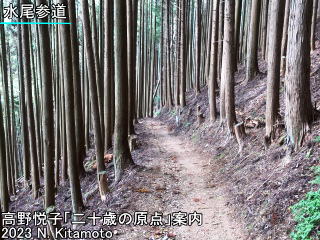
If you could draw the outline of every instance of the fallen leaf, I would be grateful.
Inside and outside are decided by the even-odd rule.
[[[140,188],[142,189],[138,189],[135,191],[142,193],[151,193],[151,191],[145,188]]]
[[[200,202],[202,200],[198,198],[194,198],[193,201],[196,202]]]
[[[176,236],[176,234],[172,233],[168,233],[167,237],[171,238],[175,238]]]

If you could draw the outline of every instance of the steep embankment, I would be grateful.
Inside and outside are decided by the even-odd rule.
[[[319,164],[319,143],[313,141],[320,133],[320,123],[317,119],[313,125],[312,132],[307,137],[304,145],[299,152],[288,154],[290,151],[284,143],[285,132],[283,119],[284,115],[283,93],[285,88],[281,83],[281,111],[282,121],[279,125],[278,140],[266,149],[264,143],[264,119],[266,100],[266,62],[260,61],[260,74],[247,85],[243,85],[245,70],[242,66],[236,74],[236,104],[237,120],[246,122],[246,137],[243,150],[240,154],[236,138],[227,136],[225,131],[220,125],[219,121],[210,124],[208,117],[208,108],[207,89],[203,87],[201,95],[196,96],[191,90],[187,97],[187,106],[183,110],[179,127],[176,123],[176,115],[174,110],[164,110],[158,118],[170,125],[177,135],[182,135],[193,141],[196,146],[211,157],[212,179],[216,179],[224,185],[229,194],[231,205],[238,213],[238,217],[247,222],[247,228],[250,233],[251,239],[290,239],[289,234],[292,230],[294,223],[290,212],[288,208],[302,198],[306,192],[312,190],[312,185],[308,183],[312,178],[313,174],[310,167]],[[320,102],[320,53],[318,49],[312,53],[311,87],[314,104]],[[201,107],[205,120],[202,124],[198,125],[196,114],[197,105]],[[221,166],[215,171],[217,165]]]

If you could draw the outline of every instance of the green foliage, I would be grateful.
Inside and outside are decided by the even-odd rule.
[[[161,109],[157,110],[154,112],[154,116],[157,117],[161,114],[161,110],[159,110]]]
[[[316,234],[320,238],[320,231],[316,232],[317,228],[320,224],[320,189],[316,191],[311,191],[306,194],[305,198],[300,201],[291,207],[292,213],[297,224],[294,231],[290,234],[293,240],[312,240],[319,239],[311,236]],[[320,166],[318,166],[313,168],[317,178],[310,183],[316,184],[320,184]]]
[[[183,124],[185,125],[183,126],[187,127],[191,126],[191,123],[189,122],[187,122]]]
[[[312,168],[316,175],[315,179],[310,182],[311,184],[320,185],[320,166],[317,166]]]
[[[315,137],[314,142],[320,143],[320,136],[316,136],[318,137]]]
[[[170,111],[170,113],[172,116],[176,116],[176,110],[174,109]]]
[[[306,155],[306,158],[309,159],[311,158],[312,154],[312,148],[310,149],[309,150]]]

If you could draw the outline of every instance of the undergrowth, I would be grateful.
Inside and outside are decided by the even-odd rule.
[[[294,230],[291,234],[292,240],[313,240],[320,239],[320,188],[316,191],[311,191],[306,194],[305,198],[300,201],[291,207],[292,212],[294,216],[294,218],[297,223]],[[312,184],[320,185],[320,166],[318,166],[313,168],[316,176],[315,179],[310,182]]]

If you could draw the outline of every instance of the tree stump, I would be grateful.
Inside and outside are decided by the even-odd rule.
[[[130,135],[129,138],[129,143],[130,151],[132,151],[136,149],[137,149],[137,136],[135,135]]]
[[[236,124],[234,127],[236,138],[239,145],[239,152],[241,152],[243,148],[244,143],[243,141],[246,135],[245,130],[244,122],[243,122]]]
[[[203,114],[201,112],[201,107],[199,106],[197,106],[197,122],[199,127],[203,122],[204,122],[205,118]]]
[[[182,111],[180,107],[177,107],[176,118],[176,126],[179,127],[181,122],[181,117]]]

